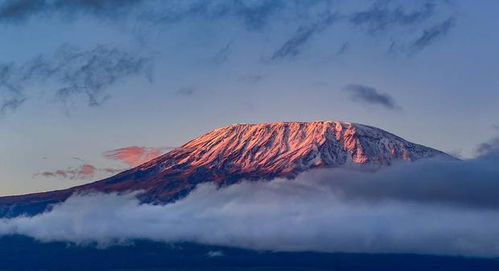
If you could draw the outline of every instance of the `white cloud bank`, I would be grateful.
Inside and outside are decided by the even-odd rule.
[[[168,242],[189,241],[207,244],[232,246],[255,249],[283,251],[364,252],[389,252],[499,257],[499,200],[496,196],[499,192],[499,168],[495,159],[480,159],[468,161],[430,161],[398,166],[376,172],[356,172],[345,170],[320,170],[301,175],[297,180],[274,180],[270,182],[245,182],[220,189],[210,184],[202,184],[186,198],[164,206],[140,204],[133,195],[99,194],[77,195],[54,207],[52,211],[33,217],[24,217],[0,220],[0,234],[21,234],[31,236],[42,241],[68,241],[80,244],[98,244],[104,246],[113,243],[127,242],[133,239],[148,239]]]

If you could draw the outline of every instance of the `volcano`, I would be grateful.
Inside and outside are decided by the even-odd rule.
[[[200,183],[213,182],[221,186],[231,185],[243,180],[270,180],[274,178],[293,178],[305,171],[320,168],[347,167],[384,167],[398,161],[410,162],[415,160],[440,156],[451,157],[440,151],[410,142],[378,128],[348,122],[332,121],[318,121],[316,122],[284,122],[253,124],[236,124],[216,129],[190,141],[182,146],[143,164],[108,178],[91,183],[62,190],[0,198],[0,217],[12,217],[22,215],[34,215],[50,209],[51,205],[64,201],[73,194],[94,191],[107,193],[117,192],[142,191],[138,196],[143,203],[162,204],[171,202],[184,197]]]

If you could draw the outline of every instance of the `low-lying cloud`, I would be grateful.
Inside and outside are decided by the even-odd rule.
[[[484,157],[497,156],[499,155],[499,136],[493,138],[486,142],[480,144],[477,148],[477,152],[480,157]]]
[[[93,244],[106,245],[138,239],[148,239],[167,242],[181,242],[186,241],[263,250],[286,251],[365,252],[375,253],[386,252],[457,255],[499,257],[499,201],[497,197],[499,179],[498,156],[462,161],[444,161],[432,160],[398,165],[375,172],[336,169],[318,170],[303,174],[294,180],[277,179],[269,182],[245,182],[219,189],[213,184],[201,185],[187,197],[172,204],[162,205],[141,204],[136,198],[136,194],[90,194],[73,196],[64,203],[55,206],[52,211],[36,216],[0,220],[0,234],[21,234],[31,236],[42,241],[67,241],[79,244]]]

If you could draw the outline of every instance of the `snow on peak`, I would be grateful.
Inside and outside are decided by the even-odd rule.
[[[321,167],[334,167],[358,164],[381,165],[389,165],[395,161],[411,161],[445,154],[436,150],[412,143],[378,128],[348,122],[334,121],[317,121],[313,122],[283,122],[252,124],[235,124],[213,130],[193,140],[165,155],[165,169],[182,165],[190,167],[201,167],[209,169],[223,170],[229,173],[278,176],[289,177],[309,169]]]

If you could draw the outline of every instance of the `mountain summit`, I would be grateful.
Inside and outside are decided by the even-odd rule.
[[[315,122],[284,122],[253,124],[236,124],[213,130],[157,158],[107,179],[63,190],[0,198],[0,216],[16,216],[22,214],[36,214],[44,211],[52,204],[63,201],[76,192],[88,191],[121,192],[143,190],[139,197],[142,201],[150,203],[161,203],[170,202],[185,196],[194,189],[197,184],[205,182],[214,182],[220,185],[229,185],[244,179],[250,180],[269,179],[278,177],[293,178],[302,172],[316,168],[327,168],[359,165],[387,166],[396,161],[411,161],[438,156],[450,156],[437,150],[409,142],[399,137],[380,129],[364,125],[337,121],[319,121]]]
[[[401,160],[411,161],[423,158],[432,157],[443,153],[430,148],[408,142],[399,137],[377,128],[347,122],[331,121],[320,121],[316,122],[285,122],[254,124],[237,124],[217,129],[191,141],[180,148],[171,152],[176,158],[180,158],[177,163],[186,163],[192,166],[225,169],[230,171],[246,173],[258,172],[256,178],[262,174],[289,177],[308,169],[320,167],[331,167],[356,164],[366,164],[389,165],[394,161]]]

